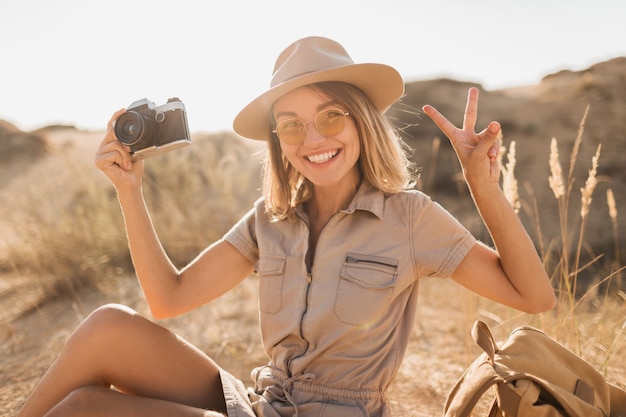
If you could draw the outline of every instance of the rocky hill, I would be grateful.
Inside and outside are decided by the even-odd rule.
[[[7,163],[12,160],[18,158],[37,158],[46,154],[48,150],[47,144],[44,138],[40,135],[34,132],[22,132],[15,126],[5,121],[0,120],[0,163]]]
[[[522,207],[520,214],[530,231],[537,240],[535,202],[539,213],[542,239],[546,245],[554,238],[560,238],[559,216],[556,201],[548,183],[550,144],[552,138],[557,138],[561,165],[566,176],[570,166],[570,157],[583,115],[589,107],[577,160],[575,161],[569,222],[570,235],[576,242],[580,225],[580,188],[584,186],[593,156],[601,143],[598,173],[598,180],[585,230],[587,259],[604,252],[604,259],[595,266],[603,269],[613,260],[625,260],[626,236],[626,169],[624,161],[626,149],[626,56],[594,65],[582,71],[562,71],[544,77],[539,84],[487,92],[480,86],[478,129],[483,129],[491,119],[499,121],[503,128],[504,146],[508,147],[512,140],[516,142],[516,174],[519,184]],[[445,79],[408,82],[405,99],[390,112],[405,129],[405,138],[415,150],[414,160],[421,168],[423,188],[437,199],[441,201],[467,223],[475,226],[474,232],[485,235],[472,208],[459,204],[459,195],[468,193],[463,185],[449,179],[461,177],[455,155],[447,139],[443,138],[437,153],[433,154],[433,138],[443,135],[425,114],[417,120],[413,111],[427,104],[433,105],[457,124],[461,125],[468,87],[474,84]],[[613,190],[617,204],[620,242],[615,245],[612,222],[608,214],[606,192],[609,187]]]

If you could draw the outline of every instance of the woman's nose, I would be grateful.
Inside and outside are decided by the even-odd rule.
[[[313,144],[324,141],[327,138],[321,134],[318,130],[313,120],[305,123],[306,133],[305,139],[304,143]]]

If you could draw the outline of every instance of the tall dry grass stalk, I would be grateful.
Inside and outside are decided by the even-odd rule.
[[[606,194],[608,208],[609,212],[609,216],[611,220],[612,224],[613,237],[614,243],[614,264],[619,265],[621,264],[620,257],[619,230],[619,227],[617,219],[618,213],[617,207],[613,191],[611,188],[608,188]]]
[[[592,167],[589,171],[589,174],[584,186],[581,190],[581,217],[584,221],[586,219],[589,213],[589,207],[591,203],[592,199],[592,195],[594,191],[597,184],[597,176],[598,160],[600,155],[601,143],[598,147],[595,155],[592,159]]]
[[[550,148],[549,164],[551,172],[551,174],[549,177],[549,185],[553,192],[556,199],[559,200],[565,196],[565,187],[563,177],[562,168],[559,160],[558,143],[556,138],[552,138]]]
[[[558,283],[557,288],[566,288],[565,294],[569,297],[570,306],[574,303],[571,297],[573,294],[569,272],[569,264],[568,235],[569,227],[568,222],[569,192],[569,188],[566,188],[559,156],[558,145],[556,138],[552,138],[551,142],[550,151],[549,163],[551,174],[549,177],[549,184],[557,201],[558,207],[558,216],[560,224],[561,240],[561,251],[559,265],[560,272],[558,275]],[[560,295],[564,294],[561,290]]]
[[[516,157],[516,142],[512,140],[507,155],[507,163],[504,165],[500,163],[502,174],[502,186],[505,196],[513,208],[516,214],[518,213],[521,205],[519,198],[518,187],[518,182],[515,175]]]
[[[611,220],[613,239],[614,251],[613,258],[611,262],[611,269],[613,284],[615,285],[607,285],[607,290],[605,296],[608,296],[609,290],[613,287],[620,291],[623,287],[623,279],[622,275],[623,269],[621,265],[620,247],[619,236],[618,211],[613,190],[609,187],[606,192],[606,197],[608,209],[609,217]],[[626,294],[623,293],[626,299]]]
[[[551,174],[548,180],[558,204],[558,215],[560,226],[560,246],[561,250],[558,265],[554,272],[558,277],[558,285],[559,295],[567,297],[568,303],[568,310],[572,310],[575,305],[575,290],[576,272],[572,273],[570,267],[570,235],[569,214],[570,202],[574,180],[574,168],[577,160],[589,106],[587,106],[579,125],[577,137],[574,142],[573,148],[570,154],[570,161],[567,179],[564,179],[558,149],[558,143],[555,137],[551,141],[549,163]],[[562,302],[558,306],[562,308]],[[582,239],[582,233],[579,238]]]
[[[582,250],[584,230],[588,216],[593,194],[597,184],[597,172],[599,156],[600,156],[601,144],[597,148],[596,155],[592,158],[592,167],[589,171],[589,174],[586,180],[585,185],[581,190],[581,209],[580,213],[581,217],[581,223],[579,231],[579,236],[574,267],[575,274],[578,274],[580,263],[580,257]],[[573,292],[575,296],[576,293],[576,287],[577,279],[574,279]]]

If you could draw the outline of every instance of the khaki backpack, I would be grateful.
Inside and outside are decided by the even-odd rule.
[[[488,417],[626,417],[626,391],[606,382],[603,376],[590,364],[539,330],[531,327],[522,327],[515,329],[504,343],[497,345],[487,325],[481,321],[476,321],[472,329],[472,336],[477,345],[484,351],[468,368],[448,395],[444,410],[445,417],[468,417],[485,392],[491,387],[495,394]]]

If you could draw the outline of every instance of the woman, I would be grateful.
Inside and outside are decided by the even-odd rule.
[[[250,103],[235,117],[234,130],[242,136],[269,142],[264,178],[264,197],[222,238],[180,271],[173,266],[156,236],[141,192],[143,162],[132,162],[128,149],[116,140],[112,128],[121,111],[114,114],[95,158],[96,165],[109,177],[116,189],[125,220],[130,250],[137,274],[154,317],[163,318],[177,316],[221,296],[255,271],[260,277],[260,316],[263,344],[270,359],[267,365],[253,370],[254,388],[249,389],[200,351],[173,334],[123,306],[109,305],[98,309],[79,326],[21,411],[21,417],[70,415],[187,416],[389,416],[391,411],[384,394],[399,367],[414,321],[419,277],[448,277],[483,296],[531,314],[546,311],[556,303],[552,287],[532,243],[499,186],[498,143],[500,125],[494,121],[478,134],[474,132],[479,91],[470,88],[463,128],[457,128],[429,105],[423,109],[450,139],[456,151],[473,198],[498,250],[482,245],[447,212],[423,194],[413,189],[403,145],[384,116],[385,110],[403,95],[404,83],[395,69],[382,64],[355,64],[340,45],[326,38],[310,37],[296,41],[278,57],[270,89]]]

